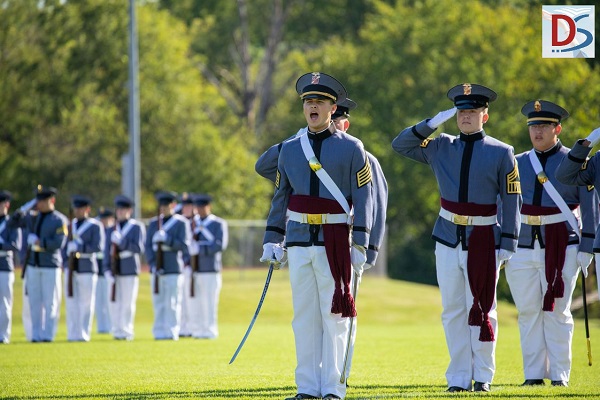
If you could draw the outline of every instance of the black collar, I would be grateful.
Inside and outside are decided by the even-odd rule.
[[[562,145],[560,141],[558,141],[554,146],[547,150],[541,152],[537,150],[533,149],[538,157],[539,158],[547,158],[557,153],[562,147]]]
[[[474,133],[470,134],[460,133],[460,140],[467,142],[472,142],[477,141],[483,139],[486,135],[483,129],[481,131]]]
[[[313,140],[318,140],[320,141],[325,139],[331,136],[332,134],[330,128],[333,123],[333,121],[330,125],[321,131],[316,133],[312,132],[308,129],[309,138]]]

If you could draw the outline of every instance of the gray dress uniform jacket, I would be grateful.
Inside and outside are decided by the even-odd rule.
[[[549,180],[568,205],[580,205],[582,228],[582,237],[579,251],[592,253],[599,216],[598,207],[598,197],[592,186],[570,186],[560,182],[555,175],[557,167],[568,154],[570,149],[558,142],[554,147],[542,153],[536,151],[537,156]],[[529,205],[548,207],[558,207],[551,198],[538,180],[529,157],[530,152],[536,150],[531,150],[515,156],[518,163],[520,177],[522,184],[522,194],[524,204]],[[536,237],[541,248],[545,248],[545,226],[522,224],[519,237],[518,247],[533,249]],[[579,244],[579,239],[569,223],[565,222],[569,236],[568,244]]]
[[[12,222],[10,216],[0,216],[0,238],[2,238],[0,245],[0,271],[14,271],[15,258],[21,249],[22,237],[22,232],[20,227]]]
[[[357,138],[338,130],[332,133],[328,130],[316,134],[308,133],[309,141],[316,157],[347,199],[354,207],[354,221],[352,235],[352,242],[367,248],[373,220],[372,183],[371,168],[362,144]],[[289,221],[286,228],[286,214],[290,195],[303,195],[335,200],[333,196],[310,168],[301,146],[300,136],[283,143],[278,161],[277,175],[275,181],[276,189],[272,202],[263,243],[281,243],[285,235],[286,246],[324,246],[323,232],[318,225]]]
[[[163,258],[163,264],[162,268],[163,274],[178,274],[182,272],[184,266],[183,253],[188,251],[187,247],[192,239],[190,223],[188,219],[178,214],[174,214],[166,219],[161,223],[167,234],[167,240],[162,244]],[[156,251],[152,242],[153,235],[158,231],[158,220],[155,216],[150,222],[147,230],[146,249],[146,258],[153,271],[156,267]],[[172,218],[175,219],[174,223],[166,229],[168,221]]]
[[[144,224],[131,218],[125,221],[117,221],[122,235],[121,243],[118,247],[119,257],[119,268],[118,275],[125,276],[139,275],[141,271],[141,254],[145,252],[146,229]],[[117,228],[116,225],[106,230],[107,243],[104,250],[103,264],[102,273],[107,270],[111,270],[111,253],[112,243],[110,240],[112,233]],[[126,228],[129,223],[132,228]]]
[[[600,182],[600,157],[598,152],[588,160],[587,158],[592,149],[581,144],[582,140],[579,140],[562,160],[558,166],[555,173],[556,179],[560,182],[567,185],[594,186],[598,193]],[[600,253],[600,235],[596,235],[594,240],[593,253]]]
[[[198,272],[220,272],[222,269],[222,252],[228,247],[228,226],[225,220],[214,215],[215,214],[211,214],[202,221],[199,216],[195,216],[196,222],[196,229],[193,233],[195,241],[196,239],[199,245],[198,264]]]
[[[46,213],[39,213],[35,220],[35,225],[30,232],[37,235],[40,241],[39,248],[34,248],[30,253],[27,264],[45,268],[60,268],[63,264],[63,259],[61,249],[65,246],[67,239],[67,232],[68,221],[66,216],[58,211],[54,210]]]
[[[500,199],[498,213],[502,222],[494,227],[496,247],[515,252],[520,228],[520,209],[522,201],[518,171],[512,147],[487,135],[482,131],[469,135],[461,134],[457,136],[442,133],[436,138],[427,139],[435,130],[427,126],[427,120],[423,120],[416,125],[405,129],[393,140],[392,146],[395,151],[416,161],[427,164],[431,167],[437,180],[441,197],[446,200],[458,203],[472,203],[486,205],[497,204]],[[467,250],[467,243],[473,227],[457,225],[441,217],[437,217],[432,236],[434,240],[454,249],[461,241],[463,250]]]
[[[97,220],[93,218],[85,218],[87,219],[74,221],[73,226],[74,230],[73,235],[74,239],[78,237],[77,230],[87,221],[91,224],[79,237],[83,243],[77,247],[81,257],[77,260],[76,267],[76,272],[81,273],[98,273],[100,268],[101,261],[99,262],[97,258],[97,253],[102,252],[105,246],[105,230],[103,225]],[[68,257],[65,246],[62,250],[64,261],[64,267],[68,269]]]

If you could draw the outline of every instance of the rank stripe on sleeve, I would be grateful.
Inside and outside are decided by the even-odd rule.
[[[357,177],[357,182],[358,188],[359,188],[371,182],[372,178],[372,174],[371,169],[370,162],[367,160],[363,168],[362,168],[358,171],[356,175]]]
[[[520,194],[521,190],[520,179],[516,162],[514,168],[511,172],[506,175],[506,194]]]

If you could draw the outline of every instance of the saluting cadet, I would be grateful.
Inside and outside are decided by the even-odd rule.
[[[29,299],[32,328],[32,342],[50,342],[54,340],[60,315],[61,287],[61,271],[63,260],[61,251],[67,240],[67,218],[61,213],[55,210],[55,205],[57,190],[53,187],[38,185],[36,192],[38,214],[34,226],[28,234],[27,243],[31,250],[26,261],[26,288]]]
[[[570,308],[572,295],[576,284],[579,268],[587,268],[593,257],[593,244],[598,223],[598,198],[593,190],[593,186],[567,186],[556,181],[555,171],[561,160],[568,156],[569,149],[563,146],[558,137],[562,130],[562,122],[569,116],[568,111],[556,104],[542,99],[526,103],[521,111],[527,118],[528,131],[534,149],[516,156],[521,182],[523,201],[521,212],[521,227],[517,252],[506,264],[505,270],[508,283],[517,308],[525,379],[523,385],[543,385],[546,377],[555,386],[568,386],[571,367],[571,348],[574,324]],[[580,240],[579,221],[576,215],[581,214],[582,230]]]
[[[567,157],[562,160],[555,173],[557,180],[562,183],[569,185],[585,185],[594,186],[597,193],[600,188],[600,153],[597,153],[588,160],[587,158],[593,147],[600,142],[600,128],[596,128],[584,139],[578,140],[569,152]],[[600,294],[600,233],[596,232],[593,248],[598,286],[598,291]],[[583,276],[587,279],[588,273],[587,266],[581,265]]]
[[[65,270],[67,341],[90,341],[95,303],[97,276],[99,269],[97,257],[97,253],[103,251],[105,246],[105,231],[101,223],[95,219],[89,217],[91,201],[87,196],[74,195],[71,201],[74,217],[70,224],[72,240],[68,241],[64,254],[65,262]],[[69,277],[72,272],[73,276]]]
[[[109,308],[109,289],[104,273],[109,266],[105,261],[105,257],[110,256],[110,250],[111,246],[109,229],[114,226],[115,222],[114,212],[110,209],[103,207],[99,207],[97,218],[102,225],[105,233],[105,245],[101,252],[97,252],[97,257],[99,269],[97,276],[98,277],[96,290],[95,305],[95,313],[97,325],[97,333],[110,333],[111,327]]]
[[[497,333],[496,288],[499,264],[510,258],[515,251],[520,227],[519,212],[522,201],[518,170],[512,147],[487,135],[482,126],[489,120],[488,105],[498,97],[495,92],[484,86],[466,83],[451,88],[447,95],[455,106],[402,131],[392,142],[393,149],[406,157],[430,165],[437,180],[441,198],[441,209],[433,230],[433,238],[436,242],[436,272],[443,305],[442,318],[450,360],[446,375],[450,393],[470,390],[489,392],[495,371],[495,337]],[[439,126],[456,114],[460,135],[454,136],[444,133],[435,138],[428,138]],[[498,195],[501,201],[501,209],[497,210]],[[501,217],[501,226],[497,221],[497,212]]]
[[[117,195],[114,200],[116,220],[116,224],[106,232],[110,236],[111,244],[105,247],[104,262],[104,274],[108,288],[110,301],[109,306],[113,337],[118,340],[134,340],[134,324],[139,286],[139,275],[141,271],[141,254],[145,251],[146,229],[144,224],[132,218],[134,202],[125,195]]]
[[[212,198],[208,195],[196,195],[193,199],[198,212],[194,217],[194,227],[192,244],[190,248],[195,248],[198,253],[198,268],[193,274],[193,279],[195,296],[190,299],[190,323],[193,337],[203,339],[215,339],[219,336],[218,323],[218,309],[220,293],[222,285],[222,252],[228,247],[228,226],[226,221],[212,214],[211,207]]]
[[[184,269],[183,272],[184,279],[183,284],[181,310],[180,337],[192,337],[190,314],[193,310],[190,298],[196,295],[191,289],[192,281],[192,264],[197,262],[197,245],[190,240],[190,245],[183,252]],[[196,213],[196,209],[193,200],[193,196],[187,192],[183,192],[178,206],[180,206],[180,214],[187,219],[193,228],[194,223],[194,217]],[[196,252],[193,251],[192,247],[196,247]]]
[[[308,126],[307,133],[282,144],[275,180],[276,188],[267,222],[261,261],[280,263],[284,258],[284,238],[287,247],[294,314],[292,325],[294,331],[297,363],[295,377],[298,394],[288,399],[309,399],[313,398],[340,399],[345,397],[347,387],[340,382],[350,326],[349,317],[357,316],[350,288],[353,268],[360,273],[366,261],[366,253],[373,216],[371,177],[371,168],[362,144],[359,140],[335,128],[331,118],[337,107],[347,96],[344,86],[334,78],[324,73],[315,72],[302,75],[296,83],[296,89],[303,102],[303,110]],[[352,220],[350,204],[354,207]],[[354,224],[350,238],[350,224]]]
[[[173,212],[178,194],[166,191],[157,193],[155,197],[159,205],[159,215],[150,221],[148,229],[148,237],[146,247],[146,257],[152,272],[152,288],[153,294],[152,298],[154,313],[153,335],[156,340],[179,340],[181,309],[181,302],[183,286],[183,254],[191,240],[191,231],[190,224],[186,218]]]
[[[12,196],[11,192],[4,190],[0,190],[0,344],[5,344],[10,343],[12,323],[12,311],[14,295],[13,289],[15,278],[14,268],[15,266],[15,255],[20,251],[21,247],[22,233],[18,223],[12,220],[8,213]]]
[[[383,171],[379,162],[374,155],[367,151],[366,154],[370,163],[372,174],[373,224],[369,238],[369,244],[367,250],[367,259],[363,270],[367,270],[375,265],[379,250],[384,239],[388,197],[388,186]],[[333,122],[338,130],[345,132],[350,128],[350,111],[356,108],[357,104],[352,100],[347,98],[339,105],[332,117]],[[346,378],[349,377],[353,355],[357,329],[357,318],[353,320],[354,325],[351,334],[351,343],[349,348],[346,372]],[[356,286],[357,291],[361,280],[361,274],[355,274],[352,279],[357,279]],[[352,296],[356,296],[356,291]]]

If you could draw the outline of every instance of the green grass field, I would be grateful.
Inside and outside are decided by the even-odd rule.
[[[35,344],[26,342],[21,323],[21,281],[17,277],[12,344],[0,346],[0,399],[282,399],[295,393],[294,375],[295,357],[291,324],[292,311],[287,270],[275,271],[260,315],[244,347],[233,364],[228,364],[253,315],[266,277],[266,268],[225,271],[220,310],[220,337],[215,340],[199,340],[184,338],[177,342],[152,340],[151,331],[152,317],[150,280],[147,273],[142,277],[135,326],[136,336],[133,342],[114,341],[110,335],[93,334],[91,343],[66,342],[64,304],[56,342]],[[597,356],[596,365],[588,366],[584,321],[576,320],[570,388],[551,387],[521,388],[523,377],[515,307],[504,303],[499,304],[499,334],[497,348],[497,373],[489,394],[446,394],[445,371],[448,359],[440,317],[441,305],[437,288],[366,275],[363,279],[357,302],[359,317],[358,334],[347,399],[375,399],[483,397],[514,399],[600,399],[600,344],[600,320],[591,321],[592,350]]]

